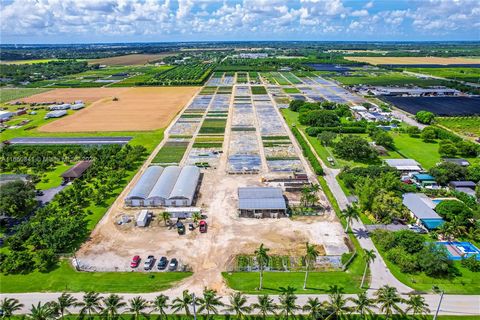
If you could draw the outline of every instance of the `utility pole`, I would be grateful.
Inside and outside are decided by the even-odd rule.
[[[440,309],[444,294],[444,290],[441,290],[440,293],[440,299],[434,316],[433,320],[436,320]],[[438,292],[439,288],[438,290],[437,288],[437,294]]]
[[[197,320],[196,307],[196,298],[195,293],[192,293],[192,302],[193,306],[194,320]]]

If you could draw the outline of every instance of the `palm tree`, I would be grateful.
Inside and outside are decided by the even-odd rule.
[[[192,215],[192,219],[195,225],[196,224],[197,224],[200,219],[201,221],[202,215],[199,213],[201,212],[194,212]]]
[[[268,264],[269,260],[268,252],[270,249],[264,247],[264,246],[263,242],[258,249],[254,252],[259,268],[260,275],[260,279],[259,290],[262,290],[263,286],[263,272],[266,265]]]
[[[79,307],[80,305],[82,307],[80,311],[80,318],[83,318],[87,313],[89,318],[93,317],[92,316],[92,313],[94,313],[98,312],[102,310],[101,303],[102,299],[99,294],[99,293],[92,292],[88,292],[84,294],[83,298],[83,302],[79,303]]]
[[[79,306],[78,300],[70,294],[63,292],[60,297],[58,297],[57,301],[52,301],[51,306],[56,314],[60,315],[60,318],[63,319],[65,315],[71,313],[67,310],[70,308]]]
[[[166,317],[167,315],[165,310],[166,308],[167,310],[169,297],[163,294],[158,295],[160,296],[155,297],[155,298],[152,303],[155,311],[158,311],[159,315],[159,317]]]
[[[303,306],[302,310],[308,312],[312,320],[321,319],[323,316],[325,311],[323,305],[319,300],[318,298],[308,298],[307,303]]]
[[[356,298],[350,298],[350,302],[351,300],[355,305],[352,311],[359,314],[361,318],[366,318],[366,315],[372,315],[372,309],[371,309],[374,305],[374,300],[369,298],[366,292],[358,293]]]
[[[266,294],[264,295],[257,296],[258,302],[253,304],[251,308],[256,309],[262,314],[264,320],[265,319],[266,319],[267,314],[270,313],[275,314],[276,305],[274,304],[273,299],[269,297],[270,296]]]
[[[54,311],[50,306],[49,304],[44,304],[42,305],[39,301],[37,305],[38,306],[32,305],[32,306],[30,310],[30,314],[29,314],[28,318],[32,320],[48,320],[53,319],[55,318]]]
[[[21,310],[24,306],[24,305],[20,303],[18,299],[10,298],[4,298],[0,304],[0,308],[3,312],[2,318],[5,319],[9,319],[13,316],[14,312]]]
[[[193,302],[193,298],[191,294],[190,294],[188,290],[184,290],[181,298],[179,297],[175,298],[172,302],[172,306],[174,313],[176,313],[183,309],[184,310],[186,315],[189,316],[191,315],[190,310],[190,306]]]
[[[246,305],[247,301],[246,296],[239,292],[234,292],[230,297],[230,306],[225,310],[228,312],[234,312],[238,320],[239,319],[243,319],[245,315],[251,311],[251,307],[250,307]]]
[[[372,262],[376,259],[376,254],[374,250],[373,249],[371,250],[364,250],[364,256],[363,256],[365,264],[365,268],[363,274],[361,283],[360,288],[362,288],[364,284],[365,279],[367,270]]]
[[[129,300],[129,306],[128,311],[133,313],[134,314],[134,318],[135,320],[139,320],[139,319],[141,315],[145,317],[147,315],[143,312],[148,306],[148,302],[144,298],[140,296],[137,296]]]
[[[117,318],[119,313],[118,314],[119,309],[120,309],[126,306],[126,304],[121,297],[115,294],[110,294],[109,296],[103,299],[104,308],[102,313],[103,317],[107,320],[113,320]]]
[[[164,222],[165,226],[167,226],[167,221],[170,220],[171,216],[172,215],[168,212],[164,211],[162,213],[162,218]]]
[[[346,224],[345,233],[349,232],[348,231],[351,227],[352,220],[358,220],[359,218],[359,212],[357,206],[355,205],[352,206],[348,205],[346,209],[342,211],[341,217],[345,218],[347,223]]]
[[[208,320],[210,316],[210,312],[213,312],[214,314],[218,314],[218,310],[217,307],[225,305],[220,301],[220,298],[215,290],[205,288],[203,292],[203,297],[199,299],[199,304],[200,306],[198,311],[201,312],[206,311],[207,313],[207,318]]]
[[[279,303],[280,301],[279,307],[281,311],[281,315],[282,315],[288,320],[290,315],[291,315],[297,310],[301,307],[296,304],[297,296],[293,293],[294,289],[291,287],[287,287],[285,291],[281,294],[279,298]]]
[[[349,309],[351,309],[346,306],[347,301],[339,288],[335,288],[338,289],[329,294],[328,308],[330,313],[326,319],[327,320],[334,318],[338,318],[342,316],[345,312],[349,311]]]
[[[386,318],[390,318],[395,312],[402,313],[402,309],[397,305],[403,302],[403,300],[397,292],[396,288],[386,285],[379,289],[375,292],[376,300],[377,305]]]
[[[407,304],[406,314],[407,313],[411,311],[413,315],[424,315],[430,313],[430,310],[425,302],[425,298],[419,295],[415,294],[414,295],[410,295],[408,299],[404,302]]]
[[[316,260],[319,255],[319,253],[316,249],[314,245],[310,245],[307,241],[306,246],[306,254],[304,258],[305,260],[306,267],[305,271],[305,275],[303,287],[304,291],[306,288],[308,275],[310,267],[314,264]]]

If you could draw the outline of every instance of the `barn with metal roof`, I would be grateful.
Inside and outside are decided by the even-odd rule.
[[[145,172],[125,199],[125,205],[135,207],[187,206],[191,206],[194,201],[195,196],[200,178],[200,169],[195,166],[187,166],[183,167],[173,166],[169,166],[164,168],[160,166],[151,166]]]
[[[287,214],[287,205],[281,188],[267,187],[242,187],[238,189],[238,206],[239,216],[244,217],[264,218],[286,216]]]

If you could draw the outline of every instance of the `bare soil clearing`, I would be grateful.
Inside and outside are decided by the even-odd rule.
[[[89,64],[97,64],[113,66],[120,65],[142,65],[151,62],[157,61],[162,59],[162,58],[174,55],[175,53],[171,53],[153,54],[133,54],[106,58],[89,60]]]
[[[110,89],[113,91],[102,91],[100,92],[108,93],[99,98],[92,105],[69,116],[50,123],[40,128],[39,132],[94,132],[117,131],[146,131],[153,130],[165,127],[169,124],[171,120],[183,107],[199,89],[198,87],[169,87],[167,88],[149,87],[147,88],[128,88]],[[117,97],[118,101],[113,101],[113,96]],[[76,89],[89,91],[92,89]],[[108,88],[100,88],[104,90]]]
[[[456,64],[480,64],[480,58],[446,57],[448,58],[440,57],[343,57],[346,59],[351,61],[364,62],[369,63],[374,65],[391,64],[397,64],[401,65],[406,64],[416,65],[429,64],[439,64],[443,65]]]

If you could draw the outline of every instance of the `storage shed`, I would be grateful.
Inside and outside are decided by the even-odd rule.
[[[269,187],[243,187],[238,189],[238,211],[240,217],[269,218],[276,218],[287,215],[287,205],[281,188]]]
[[[141,210],[136,220],[136,226],[141,227],[146,227],[148,224],[151,216],[148,210]]]
[[[92,161],[84,160],[85,161],[80,161],[63,173],[61,175],[64,181],[71,181],[82,176],[85,171],[92,165]]]
[[[386,159],[385,161],[387,165],[398,170],[398,171],[405,172],[412,172],[421,171],[422,169],[419,163],[416,161],[412,159]]]

